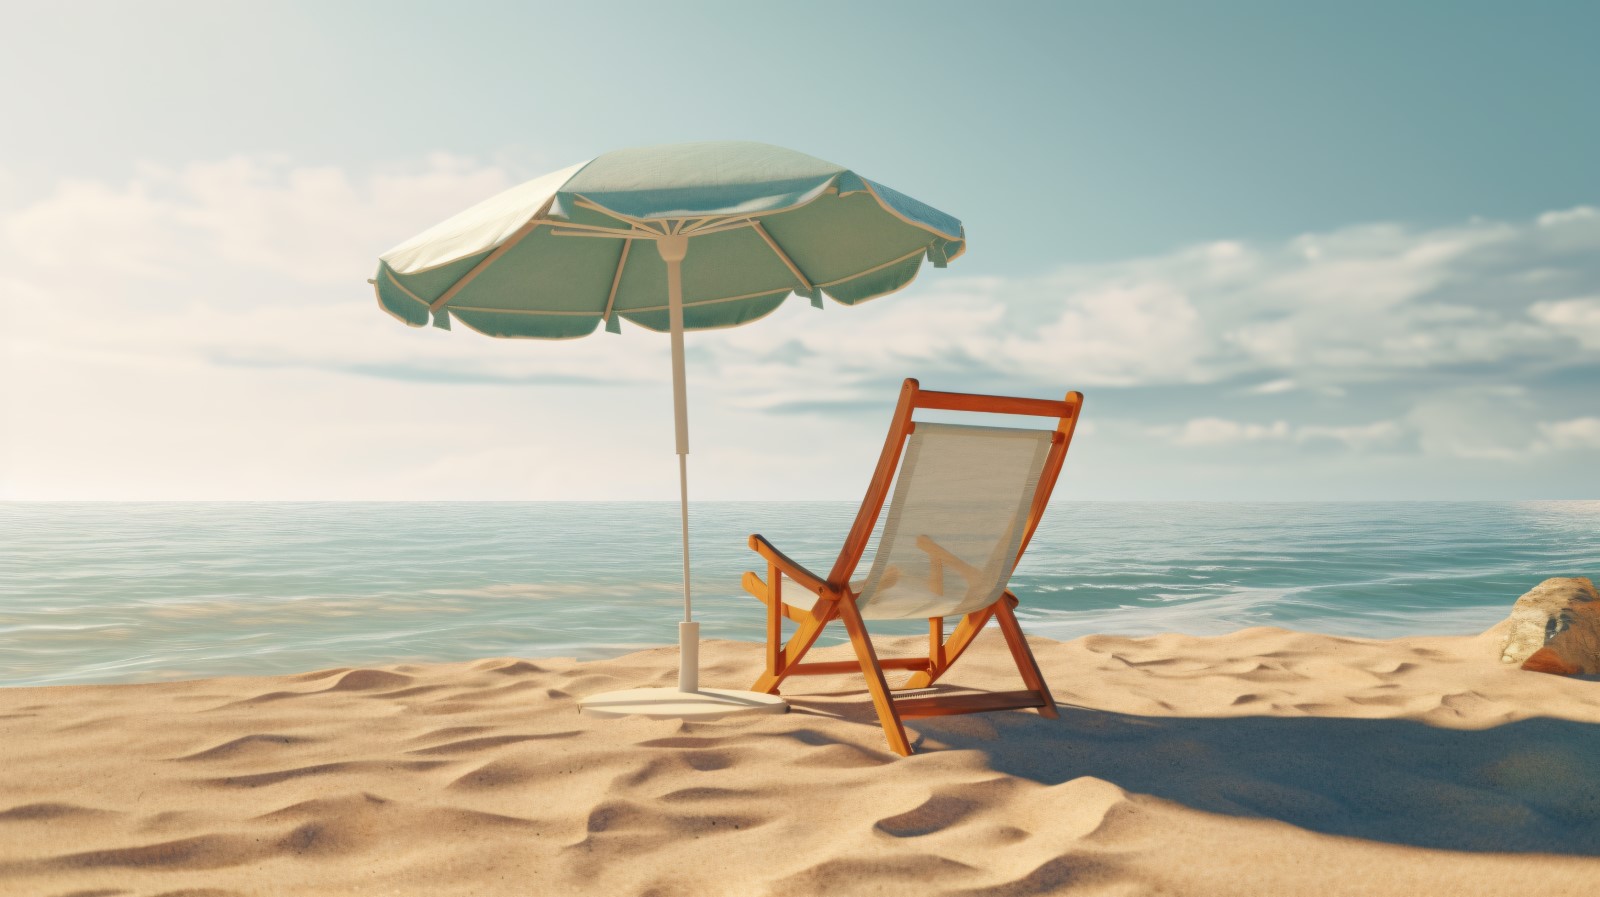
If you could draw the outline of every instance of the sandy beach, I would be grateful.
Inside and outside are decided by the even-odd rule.
[[[1021,712],[910,721],[917,756],[890,755],[857,677],[816,678],[789,683],[790,714],[714,722],[591,719],[578,714],[577,696],[674,680],[674,649],[651,650],[604,661],[498,659],[140,685],[0,689],[0,895],[454,895],[1077,894],[1550,895],[1591,893],[1600,875],[1600,682],[1524,672],[1497,663],[1494,636],[1365,640],[1256,627],[1225,636],[1032,640],[1063,713],[1059,721]],[[987,630],[944,688],[1013,688],[1011,666],[998,633]],[[702,647],[704,684],[742,688],[761,666],[759,645],[711,640]],[[913,653],[922,639],[883,640],[883,654]],[[815,659],[845,659],[848,648],[832,647]]]

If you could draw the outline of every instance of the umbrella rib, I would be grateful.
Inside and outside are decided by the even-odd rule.
[[[573,202],[576,206],[598,212],[612,218],[629,223],[633,228],[647,232],[654,236],[666,235],[670,232],[665,225],[658,227],[652,227],[653,222],[615,212],[582,196],[577,196]]]
[[[501,313],[531,315],[548,314],[568,316],[593,316],[593,312],[570,311],[544,312],[533,310],[453,306],[452,311]],[[781,289],[741,296],[710,300],[700,300],[690,303],[685,303],[685,307],[697,306],[722,302],[786,294],[791,291],[786,287]],[[766,317],[776,310],[776,305],[760,315],[742,320],[736,323],[701,326],[693,329],[697,330],[717,330],[726,329]],[[657,307],[648,309],[629,309],[630,313],[638,311],[662,311],[666,307]],[[469,318],[462,318],[461,322],[472,329],[477,330]]]
[[[576,316],[593,317],[593,311],[587,311],[540,309],[503,308],[472,306],[452,306],[452,311],[481,312],[499,314],[561,316]]]
[[[693,224],[686,226],[683,232],[687,235],[694,236],[738,226],[743,226],[752,220],[746,217],[722,215],[711,215],[693,219]]]
[[[453,310],[529,315],[556,315],[567,316],[592,315],[592,312],[564,310],[480,307],[476,306],[452,306]],[[719,298],[685,301],[682,306],[686,308],[764,297],[790,292],[791,288],[784,287],[776,289]],[[656,312],[668,310],[667,305],[628,308],[629,313]]]
[[[474,306],[454,306],[453,310],[462,311],[525,315],[581,316],[594,314],[590,312],[563,310],[502,308]],[[685,308],[764,297],[789,292],[790,288],[783,288],[755,292],[745,294],[683,302]],[[813,285],[819,287],[826,287],[841,284],[905,261],[924,252],[921,248],[884,264],[872,267],[849,276]],[[627,310],[631,313],[657,312],[667,310],[667,305],[631,308]]]
[[[786,266],[808,292],[814,290],[815,286],[810,280],[799,268],[787,252],[786,253],[759,221],[751,220],[750,225],[774,253]]]
[[[481,260],[465,273],[429,306],[431,312],[437,312],[449,302],[485,268],[518,244],[542,222],[541,216],[548,212],[554,197],[548,199],[529,221],[523,225],[504,242]]]
[[[423,305],[431,305],[427,301],[418,296],[397,279],[394,275],[391,269],[385,269],[383,273],[385,277],[405,295]]]
[[[586,237],[629,240],[644,238],[648,239],[660,236],[652,231],[626,231],[618,229],[601,228],[591,229],[571,229],[569,225],[550,222],[552,226],[552,235],[567,237]]]
[[[708,215],[658,219],[643,219],[619,213],[579,195],[574,201],[575,205],[631,224],[636,231],[641,232],[651,238],[681,234],[688,236],[700,236],[748,226],[755,222],[753,218],[722,215]],[[614,230],[589,226],[593,230]],[[562,227],[576,227],[562,222]]]
[[[925,249],[919,247],[918,249],[879,265],[875,266],[845,277],[817,284],[814,286],[823,287],[833,286],[844,283],[903,262],[911,258],[925,253]]]
[[[626,236],[634,232],[627,229],[553,220],[547,220],[551,226],[607,236]]]
[[[686,235],[697,237],[746,228],[751,226],[755,223],[753,219],[742,219],[735,221],[707,226]]]
[[[612,314],[617,293],[633,240],[629,239],[624,241],[612,284],[609,292],[605,310],[602,316],[602,321],[609,320]]]

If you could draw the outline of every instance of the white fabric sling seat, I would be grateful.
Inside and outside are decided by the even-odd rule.
[[[962,615],[986,607],[999,598],[1018,560],[1018,550],[1054,432],[943,424],[920,423],[909,437],[873,564],[866,578],[856,587],[858,609],[864,619],[911,619]]]

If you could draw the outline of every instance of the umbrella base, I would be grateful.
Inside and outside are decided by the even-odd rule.
[[[640,688],[590,696],[579,700],[580,710],[587,715],[606,718],[641,716],[650,718],[715,719],[736,714],[783,713],[790,708],[780,696],[741,690],[703,688],[693,692],[684,692],[674,688]]]

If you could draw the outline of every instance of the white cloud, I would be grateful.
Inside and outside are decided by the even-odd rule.
[[[1186,446],[1216,446],[1250,442],[1283,441],[1291,439],[1291,429],[1287,421],[1279,420],[1269,424],[1244,423],[1220,418],[1209,417],[1190,420],[1174,431],[1170,431],[1170,437],[1176,444]]]
[[[1553,229],[1571,227],[1579,227],[1590,224],[1600,224],[1600,210],[1586,206],[1580,206],[1567,210],[1559,210],[1543,213],[1536,219],[1539,226]]]
[[[1600,295],[1554,301],[1538,302],[1529,307],[1529,315],[1556,331],[1574,338],[1586,349],[1600,349]]]
[[[1456,389],[1431,394],[1415,404],[1406,417],[1406,424],[1417,433],[1419,446],[1424,455],[1473,461],[1515,461],[1527,454],[1534,425],[1524,392],[1513,387],[1495,390]]]
[[[1579,453],[1600,450],[1600,417],[1586,416],[1560,420],[1539,420],[1529,392],[1512,386],[1494,390],[1473,391],[1455,390],[1429,396],[1415,406],[1407,417],[1407,425],[1416,431],[1421,449],[1428,455],[1477,461],[1528,462],[1557,453]]]
[[[1406,434],[1405,428],[1395,421],[1377,421],[1369,424],[1340,426],[1318,425],[1307,425],[1296,428],[1295,439],[1300,442],[1330,441],[1340,443],[1353,450],[1368,450],[1395,444]]]
[[[87,267],[111,274],[159,278],[176,276],[186,254],[168,205],[152,197],[142,183],[121,188],[90,182],[66,181],[46,200],[7,216],[0,231],[11,259],[48,268]]]
[[[1297,444],[1312,443],[1338,443],[1351,450],[1362,451],[1393,445],[1405,435],[1406,429],[1397,421],[1379,421],[1358,425],[1307,425],[1295,426],[1282,419],[1267,423],[1246,422],[1216,417],[1193,418],[1180,426],[1158,426],[1150,428],[1150,432],[1180,446],[1197,447],[1213,447],[1255,443]]]
[[[1249,387],[1244,391],[1250,394],[1269,395],[1289,392],[1298,388],[1298,384],[1291,378],[1278,378]]]
[[[1148,382],[1182,382],[1191,378],[1207,346],[1201,315],[1184,291],[1174,284],[1155,281],[1109,283],[1060,295],[1062,310],[1057,318],[1029,332],[1013,333],[1001,340],[991,363],[1007,372],[1040,379],[1101,385],[1132,385]]]
[[[379,313],[365,281],[379,251],[513,181],[507,167],[441,155],[364,174],[258,156],[142,172],[126,183],[65,181],[34,203],[0,214],[0,309],[12,323],[3,339],[13,388],[0,411],[6,435],[0,494],[16,497],[503,497],[508,498],[673,497],[666,340],[634,329],[572,342],[524,342],[401,327]],[[1154,433],[1178,461],[1216,447],[1256,445],[1290,456],[1416,451],[1429,460],[1567,458],[1595,449],[1592,409],[1541,407],[1536,394],[1495,399],[1451,386],[1450,369],[1486,365],[1502,383],[1586,361],[1582,350],[1600,345],[1600,214],[1583,207],[1517,223],[1473,222],[1431,230],[1372,224],[1280,241],[1215,241],[1126,262],[1065,266],[1037,277],[1014,278],[928,271],[905,294],[850,309],[790,303],[760,325],[690,336],[690,402],[700,493],[725,497],[852,493],[860,483],[839,484],[841,459],[862,455],[865,477],[898,379],[913,374],[929,387],[1048,393],[1076,387],[1093,393],[1076,459],[1141,451]],[[1170,403],[1137,408],[1120,401],[1132,386],[1210,415],[1155,425]],[[1352,413],[1347,395],[1392,394],[1389,408]]]
[[[196,261],[215,258],[242,269],[268,272],[306,283],[347,283],[370,274],[373,256],[422,222],[434,220],[511,184],[506,170],[438,153],[417,166],[384,170],[359,179],[338,168],[294,166],[281,157],[246,156],[170,169],[147,167],[131,184],[111,185],[81,181],[64,181],[53,194],[6,217],[2,231],[9,249],[20,261],[48,268],[93,268],[101,273],[140,277],[176,278],[189,274]]]
[[[821,358],[831,358],[831,347],[850,347],[847,375],[794,377],[793,363],[739,350],[727,368],[769,383],[830,382],[829,392],[842,399],[903,370],[955,369],[1045,388],[1206,384],[1256,376],[1261,382],[1245,392],[1268,396],[1298,390],[1336,398],[1356,386],[1408,378],[1429,370],[1466,365],[1498,365],[1513,379],[1519,370],[1578,363],[1561,350],[1588,321],[1589,308],[1562,301],[1575,285],[1600,289],[1600,233],[1574,228],[1590,216],[1581,210],[1525,224],[1478,221],[1428,231],[1376,224],[1299,237],[1280,244],[1208,243],[1160,256],[1109,264],[1068,266],[1044,276],[1022,279],[941,277],[913,288],[917,296],[884,303],[905,308],[873,317],[871,303],[848,320],[806,321],[799,330],[761,339],[802,345]]]
[[[1596,211],[1582,207],[1521,224],[1476,221],[1430,231],[1372,224],[1294,238],[1279,244],[1220,241],[1126,262],[1064,267],[1044,277],[1018,279],[927,275],[907,296],[806,317],[795,327],[760,326],[694,338],[701,355],[720,373],[767,389],[763,404],[782,404],[803,386],[845,401],[906,370],[953,370],[1051,387],[1155,386],[1260,377],[1259,395],[1305,389],[1323,393],[1445,365],[1510,364],[1551,357],[1564,340],[1600,346],[1600,298],[1571,296],[1574,282],[1600,290],[1600,268],[1571,252],[1600,253]],[[295,166],[280,158],[242,157],[170,170],[149,168],[128,185],[64,182],[53,194],[0,220],[0,258],[83,315],[73,322],[71,343],[125,348],[132,333],[170,353],[334,367],[410,365],[460,377],[581,377],[598,365],[611,377],[652,377],[655,351],[612,338],[580,352],[500,347],[461,334],[420,348],[415,333],[373,338],[355,298],[378,250],[510,183],[504,168],[438,154],[418,164],[357,177],[336,168]]]
[[[1600,450],[1600,417],[1582,417],[1563,421],[1541,422],[1538,426],[1542,439],[1540,447],[1550,451],[1567,451]]]
[[[1580,363],[1564,351],[1575,337],[1590,345],[1596,338],[1592,298],[1571,299],[1575,291],[1600,290],[1600,228],[1589,226],[1592,210],[1579,209],[1529,222],[1476,221],[1430,230],[1371,224],[1272,243],[1217,242],[1119,263],[1068,266],[1040,277],[967,279],[946,275],[913,289],[917,297],[891,301],[910,310],[876,319],[808,325],[798,338],[809,347],[850,344],[863,350],[851,356],[862,382],[875,382],[910,363],[985,371],[1000,379],[1086,387],[1203,384],[1254,377],[1263,396],[1296,389],[1337,396],[1350,387],[1412,377],[1421,372],[1464,365],[1496,365],[1514,379],[1518,371]]]

